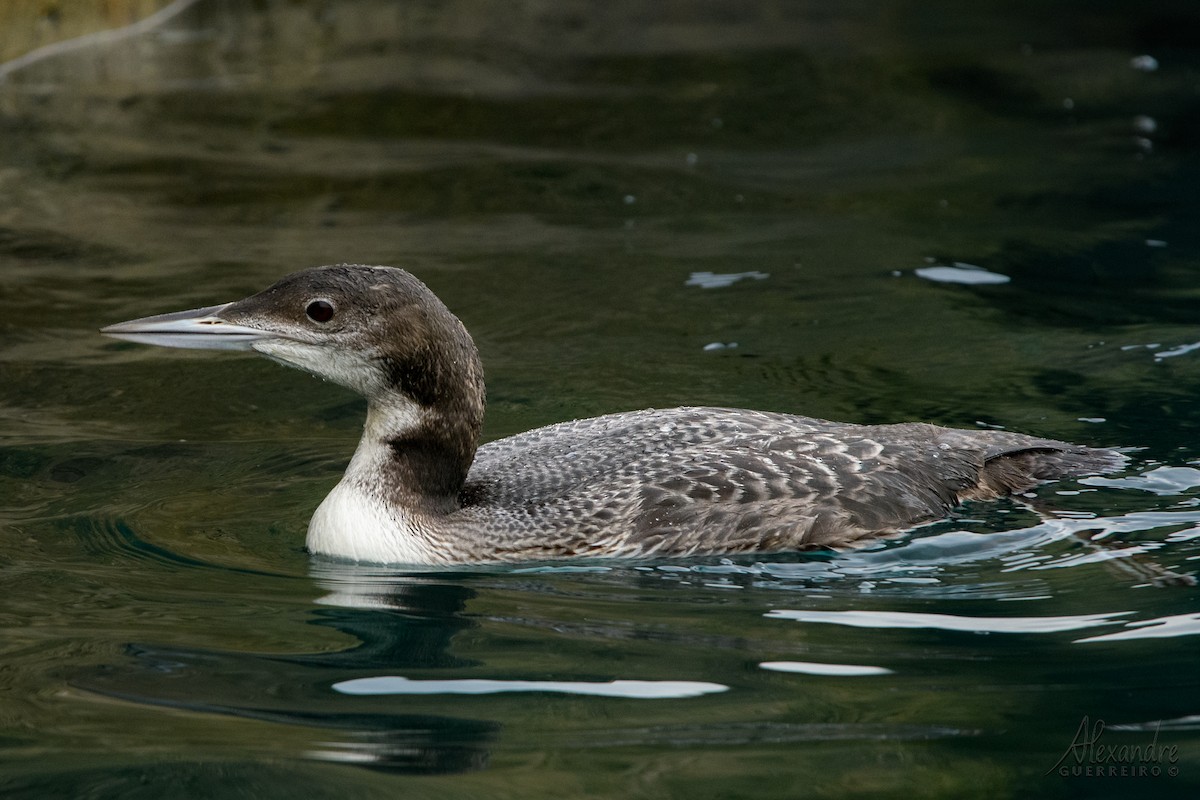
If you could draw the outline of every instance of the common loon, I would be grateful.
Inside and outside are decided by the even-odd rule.
[[[108,336],[161,346],[253,351],[358,391],[368,402],[364,433],[342,479],[317,508],[305,540],[309,552],[364,562],[431,565],[608,556],[641,558],[845,547],[943,517],[958,502],[1025,491],[1040,481],[1116,469],[1125,459],[1116,452],[996,430],[958,430],[917,423],[866,426],[749,410],[697,407],[638,411],[554,424],[478,447],[485,406],[483,371],[475,344],[458,318],[418,279],[400,268],[338,264],[296,272],[259,293],[232,303],[132,320],[101,329]]]

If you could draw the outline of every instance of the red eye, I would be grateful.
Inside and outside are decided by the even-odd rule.
[[[313,300],[306,308],[306,316],[315,322],[322,323],[328,322],[335,315],[335,309],[332,303],[326,300]]]

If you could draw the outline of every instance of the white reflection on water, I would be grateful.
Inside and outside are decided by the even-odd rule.
[[[698,286],[705,289],[723,288],[745,279],[763,280],[769,277],[769,274],[758,271],[752,271],[737,273],[716,273],[709,271],[700,271],[691,273],[684,286]]]
[[[1200,342],[1196,342],[1177,346],[1168,350],[1161,350],[1155,353],[1155,360],[1160,361],[1165,358],[1175,357],[1184,355],[1200,348]]]
[[[1140,489],[1159,495],[1171,495],[1182,494],[1192,487],[1200,486],[1200,470],[1190,467],[1159,467],[1141,474],[1119,478],[1107,478],[1099,476],[1084,477],[1078,481],[1086,485],[1118,488]]]
[[[1200,715],[1187,715],[1181,717],[1162,720],[1152,720],[1144,722],[1106,725],[1106,729],[1125,731],[1149,731],[1172,730],[1176,731],[1191,730],[1200,730]]]
[[[1125,624],[1127,630],[1075,640],[1076,643],[1088,643],[1157,638],[1165,638],[1200,634],[1200,613],[1169,616],[1155,619],[1132,621]]]
[[[983,633],[1050,633],[1075,630],[1117,623],[1115,618],[1133,613],[1129,611],[1069,616],[1025,617],[970,617],[944,614],[889,611],[857,611],[780,610],[769,611],[764,617],[805,622],[827,623],[864,628],[924,628]]]
[[[367,678],[353,679],[333,684],[332,688],[341,693],[351,695],[428,695],[441,694],[480,695],[519,692],[541,692],[634,699],[672,699],[687,698],[727,691],[729,687],[716,683],[685,681],[614,680],[607,682],[469,679],[433,680],[416,680],[398,676],[378,676]]]
[[[952,266],[938,266],[919,268],[914,271],[918,277],[936,282],[975,285],[1003,284],[1011,281],[1011,277],[998,273],[992,272],[977,266],[956,261]]]
[[[1159,62],[1155,57],[1147,54],[1143,54],[1130,58],[1130,66],[1138,71],[1149,72],[1156,71],[1159,67]]]
[[[763,662],[758,666],[764,669],[774,671],[824,676],[853,677],[892,674],[892,670],[883,667],[863,665],[853,665],[811,662],[781,661]]]

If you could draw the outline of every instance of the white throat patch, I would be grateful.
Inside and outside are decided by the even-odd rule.
[[[373,403],[369,407],[363,435],[342,479],[319,506],[310,522],[306,543],[311,552],[359,561],[382,563],[431,564],[447,563],[447,559],[435,546],[429,526],[420,517],[385,501],[389,490],[383,482],[387,461],[391,456],[389,441],[420,428],[424,410],[410,398],[397,394],[389,397],[386,405]]]

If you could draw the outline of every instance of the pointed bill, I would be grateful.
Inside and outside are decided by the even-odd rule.
[[[102,328],[100,332],[104,335],[123,340],[168,347],[202,349],[235,350],[251,350],[254,342],[277,336],[270,332],[233,323],[221,318],[217,315],[232,303],[163,314],[122,322]]]

